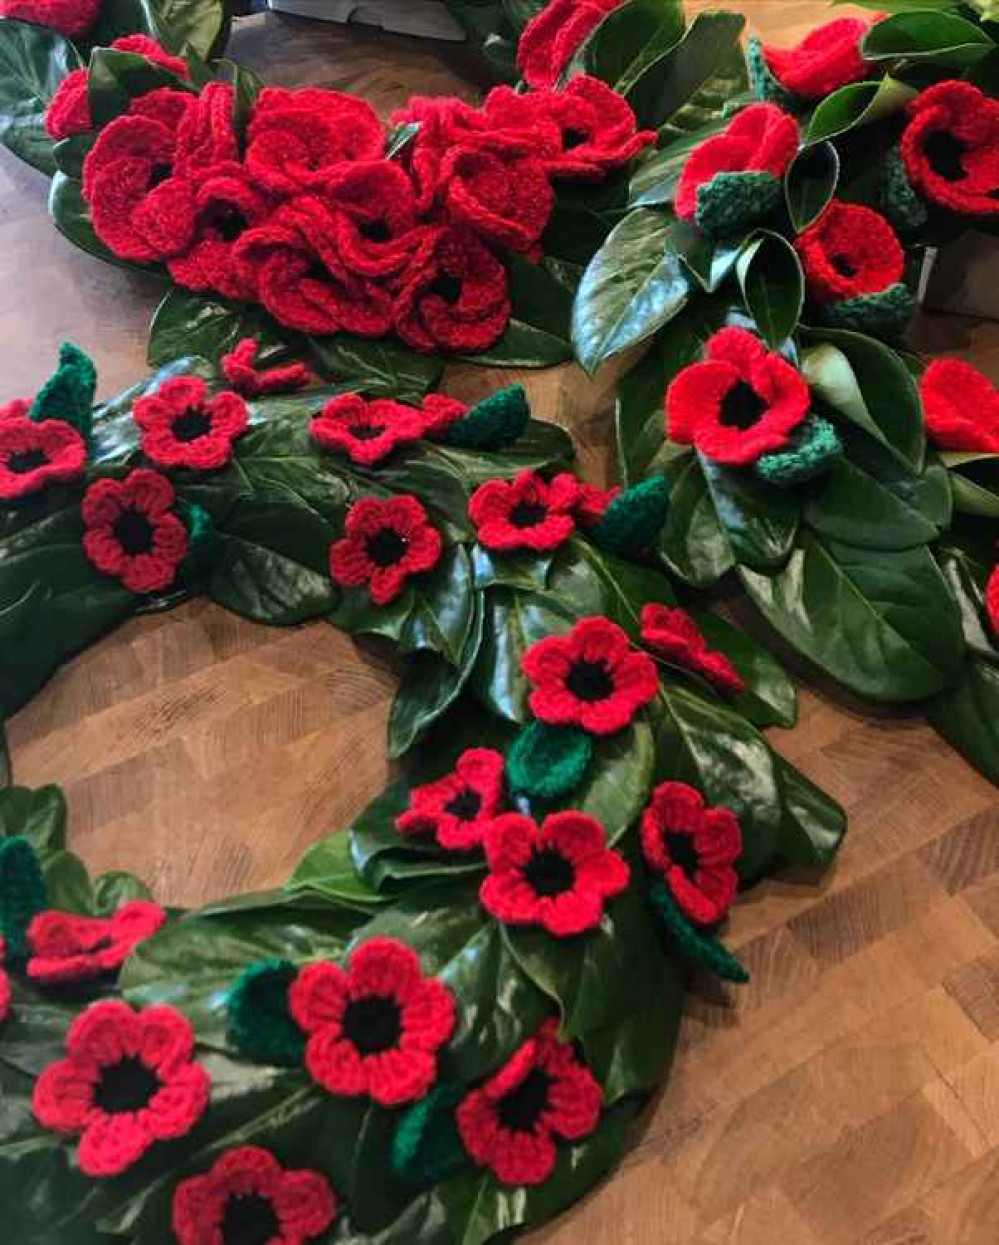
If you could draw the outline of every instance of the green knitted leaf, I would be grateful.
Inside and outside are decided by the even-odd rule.
[[[535,720],[520,731],[507,753],[506,768],[508,783],[513,791],[544,801],[551,801],[568,794],[580,785],[585,776],[593,755],[593,741],[589,734],[575,726],[554,726]]]
[[[916,302],[912,294],[904,284],[897,283],[877,293],[861,296],[825,306],[822,311],[823,321],[833,327],[851,330],[881,337],[897,337],[905,330],[916,310]]]
[[[658,544],[658,539],[666,520],[669,503],[669,485],[664,477],[652,477],[624,491],[614,498],[592,533],[595,543],[607,551],[623,558],[635,557]]]
[[[30,409],[30,418],[37,422],[52,419],[62,420],[73,426],[89,444],[91,433],[92,410],[97,378],[96,369],[91,359],[74,344],[66,342],[60,346],[58,368],[38,393]]]
[[[756,36],[747,41],[746,60],[751,90],[758,100],[777,104],[786,110],[792,110],[802,102],[784,87],[772,73],[765,58],[762,41]]]
[[[443,1084],[437,1086],[405,1112],[399,1121],[393,1139],[391,1154],[392,1171],[414,1189],[427,1188],[438,1183],[465,1164],[466,1156],[454,1119],[454,1111],[463,1096],[462,1087]]]
[[[499,390],[471,408],[466,415],[447,430],[445,439],[447,443],[463,449],[486,450],[498,450],[514,444],[526,429],[532,411],[523,385],[515,384]]]
[[[20,836],[0,840],[0,933],[3,937],[7,959],[17,962],[26,959],[28,954],[27,931],[33,917],[48,907],[47,887],[38,857],[27,838]]]
[[[227,999],[229,1040],[244,1057],[266,1063],[295,1066],[302,1062],[306,1038],[292,1018],[288,1006],[288,990],[297,976],[297,968],[287,960],[269,959],[251,965],[245,969],[230,990]]]
[[[713,237],[726,237],[739,234],[768,217],[779,206],[782,196],[781,182],[770,173],[763,171],[719,172],[707,182],[698,187],[697,194],[696,223],[703,232]]]
[[[842,445],[833,425],[812,413],[792,436],[790,448],[762,456],[755,464],[756,474],[766,482],[781,487],[791,487],[813,478],[825,471],[842,452]]]
[[[896,146],[889,151],[883,163],[883,174],[880,189],[880,206],[885,216],[902,234],[913,233],[927,224],[929,214],[926,206],[909,181],[900,149]]]
[[[664,884],[658,882],[651,888],[650,897],[654,908],[662,920],[674,943],[684,956],[707,969],[721,979],[743,984],[750,980],[748,972],[728,950],[717,940],[697,930],[683,913]]]
[[[195,503],[180,502],[177,508],[188,532],[189,540],[188,552],[183,564],[184,577],[186,582],[198,581],[209,567],[211,555],[215,545],[214,525],[210,513],[203,507]]]

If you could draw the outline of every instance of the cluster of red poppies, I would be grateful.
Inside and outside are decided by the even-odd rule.
[[[88,30],[98,20],[104,0],[0,0],[0,17],[18,20],[49,27],[71,38],[75,38]]]

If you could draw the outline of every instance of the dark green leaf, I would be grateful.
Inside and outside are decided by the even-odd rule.
[[[408,617],[406,630],[402,638],[404,647],[409,650],[430,649],[441,654],[451,665],[458,666],[474,621],[477,602],[472,587],[471,563],[463,545],[456,545],[446,550],[437,566],[429,574],[418,577],[414,582],[414,605]]]
[[[420,403],[425,394],[436,386],[443,372],[443,360],[437,355],[421,355],[394,341],[380,341],[342,334],[327,338],[311,338],[310,344],[325,375],[337,380],[349,380],[354,387],[373,396],[395,397],[404,402]]]
[[[821,215],[835,194],[840,172],[840,162],[837,150],[832,143],[825,142],[801,151],[788,167],[784,178],[786,203],[793,228],[799,233],[805,230]]]
[[[779,349],[792,334],[799,320],[804,300],[804,278],[798,257],[793,247],[780,235],[765,230],[747,245],[738,258],[736,268],[746,305],[761,334],[772,349]]]
[[[970,657],[961,668],[958,680],[928,703],[927,715],[934,728],[977,769],[994,783],[999,783],[999,665]]]
[[[618,94],[625,95],[648,65],[677,42],[683,33],[685,22],[681,0],[627,0],[624,4],[609,13],[589,37],[575,59],[575,64],[592,76],[599,78],[615,89]]]
[[[65,845],[66,805],[61,789],[53,785],[33,790],[21,787],[9,786],[0,791],[0,837],[24,836],[42,859],[62,850]]]
[[[887,76],[876,82],[860,82],[841,87],[821,101],[813,113],[804,140],[806,146],[814,145],[842,135],[861,126],[882,120],[900,111],[916,94],[915,89]]]
[[[232,303],[191,292],[179,286],[172,286],[156,309],[150,329],[147,360],[151,366],[163,365],[182,355],[195,354],[216,363],[244,337],[255,337],[265,351],[287,344],[287,333],[279,329],[261,309],[248,304]]]
[[[942,489],[945,516],[949,498],[946,474],[940,467],[929,468],[922,479],[883,481],[847,459],[841,457],[813,486],[814,491],[805,504],[804,519],[813,529],[827,536],[871,549],[905,549],[929,543],[938,537],[939,526],[925,509],[934,506]]]
[[[783,799],[783,816],[780,829],[779,857],[788,864],[814,868],[824,868],[832,862],[846,832],[847,820],[845,810],[795,768],[775,753],[774,760]]]
[[[677,460],[678,467],[671,477],[671,502],[660,543],[660,556],[669,570],[694,587],[710,588],[736,564],[729,538],[719,520],[700,461],[696,455],[691,454]]]
[[[574,618],[568,607],[553,595],[546,593],[525,593],[514,589],[499,587],[485,591],[484,638],[480,654],[472,674],[471,687],[490,711],[510,721],[521,723],[527,720],[527,684],[520,668],[522,656],[531,645],[551,634],[564,634],[571,628]]]
[[[726,537],[735,561],[759,569],[769,569],[783,565],[789,556],[798,527],[799,511],[798,501],[793,492],[768,485],[744,470],[722,466],[699,454],[701,468],[720,524]]]
[[[628,207],[669,205],[673,202],[682,171],[693,149],[707,138],[725,129],[730,122],[731,118],[719,116],[712,122],[708,122],[704,127],[681,133],[658,149],[646,154],[637,166],[630,183]]]
[[[0,139],[17,157],[50,176],[56,169],[53,153],[53,142],[44,125],[45,112],[61,80],[82,63],[72,44],[56,31],[40,25],[7,19],[0,21]]]
[[[797,699],[795,686],[775,657],[765,647],[743,631],[717,615],[698,611],[694,615],[711,648],[719,650],[729,657],[746,685],[746,689],[732,700],[733,707],[757,727],[780,726],[789,728],[795,725],[797,718]]]
[[[87,88],[90,109],[95,128],[100,129],[128,111],[133,99],[162,88],[185,90],[189,87],[179,76],[141,55],[107,48],[98,48],[93,51],[88,68]]]
[[[180,54],[190,49],[208,60],[223,47],[228,31],[226,4],[215,0],[142,0],[150,24],[151,32],[164,46]]]
[[[996,45],[982,27],[954,13],[925,11],[895,14],[875,24],[864,38],[862,48],[864,57],[874,61],[900,59],[917,62],[925,61],[955,69],[963,69],[994,51]]]

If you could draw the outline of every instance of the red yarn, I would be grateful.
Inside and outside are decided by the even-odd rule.
[[[538,1185],[553,1173],[557,1157],[556,1140],[580,1141],[598,1127],[604,1092],[588,1068],[579,1061],[572,1043],[558,1041],[556,1020],[545,1021],[535,1036],[524,1043],[499,1072],[464,1098],[454,1116],[464,1147],[478,1166],[489,1168],[501,1183],[512,1185]]]
[[[333,581],[345,587],[367,586],[372,602],[377,605],[388,605],[401,594],[409,577],[431,570],[440,558],[443,546],[442,535],[429,523],[423,505],[413,495],[399,495],[389,499],[363,498],[354,503],[347,514],[344,537],[332,545],[330,552],[330,568]]]
[[[656,604],[646,604],[641,610],[641,637],[647,646],[670,662],[699,675],[723,694],[737,695],[745,690],[745,683],[728,657],[723,653],[710,649],[703,634],[693,618],[685,610]]]
[[[11,1014],[12,1006],[12,989],[10,980],[4,969],[0,966],[0,1025],[2,1025]]]
[[[141,431],[141,448],[146,457],[158,466],[166,468],[183,467],[200,471],[218,470],[232,459],[235,440],[246,432],[248,425],[248,407],[237,393],[227,391],[210,398],[207,384],[199,377],[185,376],[166,380],[154,393],[135,402],[132,414]]]
[[[724,918],[737,893],[738,877],[733,866],[742,854],[742,837],[738,819],[732,811],[723,807],[709,808],[700,792],[683,782],[665,782],[656,787],[642,817],[640,833],[643,853],[648,866],[660,875],[681,910],[697,925],[714,926]]]
[[[304,966],[289,991],[289,1007],[296,1022],[308,1035],[305,1063],[312,1077],[330,1093],[347,1096],[369,1096],[382,1106],[396,1106],[423,1097],[437,1078],[437,1052],[449,1041],[455,1025],[456,1009],[451,991],[435,978],[423,976],[419,958],[410,948],[392,938],[372,938],[351,953],[347,970],[325,961]]]
[[[345,278],[351,275],[377,280],[397,277],[408,265],[424,234],[423,228],[417,226],[416,200],[411,180],[396,161],[374,160],[343,165],[329,176],[322,198],[329,210],[332,236],[330,252],[339,264],[327,259],[332,269]]]
[[[0,422],[0,502],[14,502],[42,490],[52,483],[70,481],[81,476],[86,466],[87,452],[83,438],[71,425],[61,420],[51,419],[35,422],[25,414],[9,413]]]
[[[625,890],[631,873],[621,855],[607,847],[605,828],[596,820],[577,811],[564,811],[549,815],[539,827],[531,818],[514,813],[498,816],[486,830],[484,842],[490,872],[478,892],[483,906],[503,924],[537,925],[556,937],[569,937],[600,926],[606,900]]]
[[[431,393],[424,398],[422,410],[424,417],[424,434],[430,437],[440,437],[445,435],[453,425],[468,415],[469,407],[464,403],[442,394]]]
[[[999,566],[996,566],[991,573],[986,590],[986,609],[991,626],[994,632],[999,636]]]
[[[312,381],[312,375],[306,365],[300,362],[263,369],[256,366],[260,345],[252,336],[242,339],[232,351],[222,357],[221,366],[225,378],[236,392],[248,399],[296,390],[306,386]]]
[[[811,404],[808,386],[801,374],[776,352],[768,352],[758,337],[742,329],[725,327],[706,343],[707,361],[689,365],[676,376],[666,392],[667,434],[676,443],[696,445],[707,457],[724,464],[743,465],[756,461],[761,455],[786,447],[791,433],[805,420]]]
[[[31,921],[27,936],[30,957],[27,963],[28,977],[45,984],[57,984],[87,980],[117,971],[137,945],[153,935],[166,921],[166,912],[156,903],[133,900],[119,907],[110,918],[89,917],[51,910],[40,913]]]
[[[682,218],[693,219],[696,215],[698,189],[722,172],[767,172],[780,179],[798,150],[798,131],[795,119],[773,104],[761,103],[750,106],[737,114],[726,130],[703,141],[692,150],[683,168],[675,199],[675,210]]]
[[[445,187],[445,203],[452,220],[471,229],[482,238],[498,246],[540,257],[539,241],[553,210],[555,198],[544,164],[538,159],[506,160],[492,152],[458,149],[443,159],[441,174]]]
[[[619,486],[602,489],[592,484],[580,481],[578,485],[578,494],[574,509],[576,519],[583,527],[591,528],[597,525],[603,517],[611,503],[622,492]]]
[[[211,1080],[206,1070],[194,1060],[194,1031],[184,1016],[169,1006],[153,1006],[137,1012],[119,1000],[95,1002],[75,1019],[66,1037],[67,1058],[44,1068],[34,1086],[33,1113],[43,1127],[80,1138],[78,1161],[81,1172],[94,1177],[119,1175],[137,1162],[157,1142],[176,1139],[189,1133],[208,1107]]]
[[[928,88],[908,105],[910,120],[901,138],[901,152],[909,180],[930,202],[959,214],[984,217],[999,215],[999,102],[988,97],[977,86],[961,81],[945,81]]]
[[[579,500],[579,483],[570,473],[560,473],[548,482],[531,470],[521,472],[513,481],[491,480],[480,486],[470,498],[468,513],[477,530],[478,543],[492,550],[503,552],[526,548],[540,553],[552,551],[564,543],[576,529],[573,511]]]
[[[95,23],[100,13],[102,0],[0,0],[0,17],[22,21],[52,28],[71,38],[81,35]]]
[[[520,37],[517,53],[517,63],[527,84],[534,89],[554,89],[573,56],[592,32],[608,14],[621,4],[623,0],[551,0],[548,4],[529,21]]]
[[[467,851],[479,846],[487,829],[504,805],[504,758],[499,752],[485,748],[466,749],[458,759],[452,772],[434,782],[414,788],[410,793],[409,807],[396,818],[395,826],[401,834],[409,836],[433,835],[438,845],[446,850]]]
[[[834,20],[811,31],[799,45],[789,49],[763,48],[769,70],[787,91],[806,99],[821,99],[842,86],[864,79],[876,68],[875,64],[864,59],[860,51],[860,43],[871,27],[883,15],[877,15],[870,19],[847,17]]]
[[[29,416],[32,403],[29,399],[14,399],[0,406],[0,421]]]
[[[234,117],[235,99],[233,87],[225,83],[211,82],[203,88],[191,107],[187,108],[179,121],[177,133],[177,172],[183,176],[193,177],[239,159],[239,146]]]
[[[420,440],[424,432],[425,420],[421,411],[390,399],[366,400],[357,393],[347,393],[336,396],[326,403],[310,425],[310,436],[322,447],[347,455],[352,462],[371,467],[384,460],[397,448]]]
[[[999,453],[999,393],[987,376],[969,364],[953,358],[940,358],[932,361],[921,377],[920,390],[927,433],[936,446],[945,450],[975,452]]]
[[[821,304],[877,293],[903,280],[905,258],[902,246],[895,232],[885,218],[869,207],[834,199],[816,222],[798,236],[795,245],[801,259],[811,297]]]
[[[187,554],[188,536],[185,526],[173,511],[174,489],[167,478],[152,470],[136,468],[124,480],[100,479],[88,488],[81,505],[81,514],[86,530],[83,539],[83,549],[89,560],[101,571],[121,580],[130,591],[142,594],[164,589],[173,583],[179,566]]]
[[[530,698],[530,708],[538,720],[557,725],[576,725],[595,735],[609,735],[620,731],[630,723],[638,711],[654,699],[659,685],[655,663],[647,654],[632,651],[627,635],[619,626],[602,617],[590,617],[580,620],[565,637],[548,637],[535,643],[522,657],[522,670],[533,686]]]

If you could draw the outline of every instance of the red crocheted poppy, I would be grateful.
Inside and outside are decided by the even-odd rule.
[[[910,120],[901,138],[901,152],[909,180],[929,201],[958,214],[988,217],[999,213],[999,101],[991,99],[970,82],[946,81],[924,90],[909,106]]]
[[[240,340],[234,349],[222,357],[221,364],[223,375],[234,390],[242,396],[249,399],[297,390],[310,384],[313,378],[309,369],[302,361],[268,368],[257,367],[257,359],[260,347],[255,338],[248,337]]]
[[[686,366],[671,383],[666,394],[667,434],[676,443],[694,445],[709,458],[728,465],[744,465],[756,461],[761,455],[785,447],[792,432],[806,419],[810,405],[809,389],[802,375],[777,352],[769,352],[757,337],[744,329],[724,328],[706,343],[707,361]]]
[[[465,150],[459,148],[446,157],[441,166],[445,203],[452,220],[468,227],[485,240],[514,251],[540,255],[537,244],[548,223],[556,199],[544,165],[537,159],[507,160],[489,151]]]
[[[347,515],[344,536],[330,548],[330,568],[333,581],[345,587],[367,586],[372,601],[377,605],[387,605],[401,594],[409,578],[432,569],[440,558],[443,546],[441,535],[429,522],[422,504],[413,495],[401,495],[388,499],[363,498],[353,504]]]
[[[675,209],[679,216],[693,220],[697,210],[697,190],[722,172],[766,172],[780,179],[798,150],[798,130],[796,121],[774,104],[760,103],[746,108],[735,117],[724,132],[708,138],[693,148],[684,166],[676,193]]]
[[[920,390],[927,433],[936,446],[944,450],[999,453],[999,393],[988,377],[969,364],[957,359],[941,358],[932,361],[921,377]]]
[[[579,1062],[573,1045],[557,1039],[557,1021],[544,1022],[536,1035],[523,1044],[499,1072],[465,1097],[456,1110],[455,1120],[466,1151],[479,1167],[489,1168],[501,1183],[511,1185],[538,1185],[553,1173],[557,1157],[556,1140],[580,1141],[597,1128],[603,1103],[603,1090],[587,1067]]]
[[[647,604],[642,608],[640,625],[642,640],[648,647],[671,663],[698,674],[723,694],[737,695],[745,690],[745,683],[728,657],[723,653],[710,649],[704,636],[694,619],[685,610],[656,604]]]
[[[169,1006],[154,1006],[136,1012],[119,1000],[95,1002],[74,1020],[66,1037],[66,1059],[43,1068],[33,1092],[33,1111],[42,1127],[80,1138],[78,1160],[81,1172],[92,1177],[116,1176],[135,1164],[157,1142],[176,1139],[189,1133],[208,1107],[211,1077],[193,1058],[195,1042],[192,1026],[183,1015]]]
[[[505,268],[493,253],[468,228],[440,227],[427,230],[402,277],[401,285],[394,304],[395,329],[406,343],[420,351],[448,350],[466,352],[486,350],[504,334],[511,313]]]
[[[363,99],[337,91],[318,88],[288,89],[269,86],[258,95],[247,131],[246,164],[251,174],[263,185],[278,193],[292,194],[301,189],[314,190],[323,187],[331,174],[345,161],[376,160],[384,155],[385,139],[383,127],[374,109]]]
[[[35,422],[23,414],[14,414],[0,420],[0,502],[14,502],[41,490],[51,483],[70,481],[82,475],[87,461],[86,445],[79,432],[63,420],[51,419]]]
[[[30,957],[27,962],[27,976],[45,985],[88,980],[117,971],[137,945],[153,935],[166,921],[166,912],[157,904],[143,900],[124,903],[110,918],[87,917],[53,910],[43,911],[31,920],[27,936]]]
[[[431,437],[439,437],[445,435],[453,425],[468,415],[469,408],[466,404],[442,394],[431,393],[424,398],[422,409],[424,420],[424,434]]]
[[[10,980],[5,970],[0,966],[0,1026],[4,1023],[11,1013],[12,1007],[12,988]]]
[[[289,1005],[294,1020],[308,1034],[305,1061],[312,1078],[334,1095],[367,1096],[383,1106],[396,1106],[422,1097],[437,1079],[437,1052],[449,1041],[456,1021],[456,1006],[450,990],[436,978],[423,976],[419,958],[410,948],[392,938],[372,938],[352,952],[346,970],[325,961],[304,966],[289,991]]]
[[[338,1201],[327,1179],[319,1173],[308,1169],[285,1170],[270,1152],[251,1145],[225,1151],[205,1175],[188,1178],[179,1183],[173,1197],[172,1220],[173,1230],[179,1245],[285,1245],[301,1245],[325,1232],[337,1217]]]
[[[81,35],[95,23],[100,13],[102,0],[0,0],[0,17],[22,21],[52,28],[71,38]]]
[[[864,79],[876,68],[875,64],[864,59],[860,51],[860,44],[874,22],[881,20],[879,14],[872,19],[847,17],[834,20],[811,31],[799,45],[788,49],[765,47],[764,54],[770,71],[783,87],[791,93],[806,99],[821,99],[842,86]]]
[[[606,900],[625,890],[631,873],[622,856],[607,847],[605,829],[597,820],[576,811],[563,811],[548,816],[540,827],[529,817],[513,813],[498,816],[485,831],[484,845],[490,872],[478,892],[483,906],[503,924],[540,926],[555,937],[569,937],[597,927],[602,919]]]
[[[575,517],[582,526],[589,528],[596,526],[602,519],[611,503],[622,492],[619,486],[602,489],[592,484],[580,481],[578,485],[578,494],[574,509]]]
[[[640,834],[644,857],[650,868],[661,875],[674,900],[690,920],[701,926],[714,926],[724,918],[737,893],[738,877],[734,867],[742,852],[742,839],[739,821],[732,811],[723,807],[709,808],[700,792],[683,782],[665,782],[656,787],[642,817]]]
[[[124,480],[100,479],[88,488],[81,505],[81,515],[86,528],[82,546],[87,557],[100,571],[119,579],[133,593],[151,593],[172,585],[188,549],[188,532],[172,508],[175,498],[174,489],[167,478],[152,470],[136,468]]]
[[[557,725],[576,725],[595,735],[613,735],[629,724],[640,709],[654,699],[659,685],[655,663],[647,654],[632,651],[626,632],[602,616],[581,619],[565,637],[548,637],[535,643],[522,657],[522,670],[533,686],[530,698],[531,712],[541,721]]]
[[[401,834],[409,836],[433,835],[438,845],[446,850],[467,851],[479,846],[488,827],[501,810],[504,800],[504,758],[499,752],[485,748],[466,749],[457,760],[454,771],[437,781],[412,789],[408,809],[395,819],[396,828]]]
[[[135,402],[132,414],[141,431],[141,447],[144,454],[159,467],[170,468],[182,467],[201,471],[218,470],[231,460],[235,441],[246,432],[248,425],[248,409],[244,400],[237,394],[228,390],[210,398],[207,384],[199,377],[185,376],[166,380],[154,393]]]
[[[177,171],[181,176],[193,178],[197,182],[201,176],[219,166],[238,162],[240,151],[239,142],[235,127],[235,100],[233,87],[225,83],[211,81],[195,98],[194,104],[186,110],[180,119],[177,130]]]
[[[904,250],[895,232],[882,215],[867,206],[834,200],[815,223],[798,236],[795,245],[801,259],[811,297],[820,303],[834,302],[880,292],[902,281],[904,270]]]
[[[993,569],[987,584],[985,601],[989,620],[994,633],[999,634],[999,565]]]
[[[623,0],[552,0],[530,20],[524,29],[518,44],[517,63],[526,82],[534,89],[554,89],[575,53],[606,15],[621,4]]]
[[[522,549],[544,552],[554,550],[566,541],[576,529],[573,511],[579,499],[579,483],[570,473],[560,473],[549,482],[528,469],[511,481],[491,479],[477,489],[469,501],[468,513],[477,530],[478,541],[488,549],[505,552]]]
[[[311,422],[310,433],[314,441],[325,448],[347,455],[353,463],[372,466],[389,456],[396,448],[420,440],[424,433],[425,420],[420,410],[389,399],[366,400],[357,393],[344,393],[327,402]]]
[[[417,210],[413,186],[407,174],[396,161],[374,160],[344,165],[330,175],[321,198],[331,213],[331,253],[335,254],[344,276],[352,274],[374,280],[397,277],[409,263],[425,232],[417,224]]]

